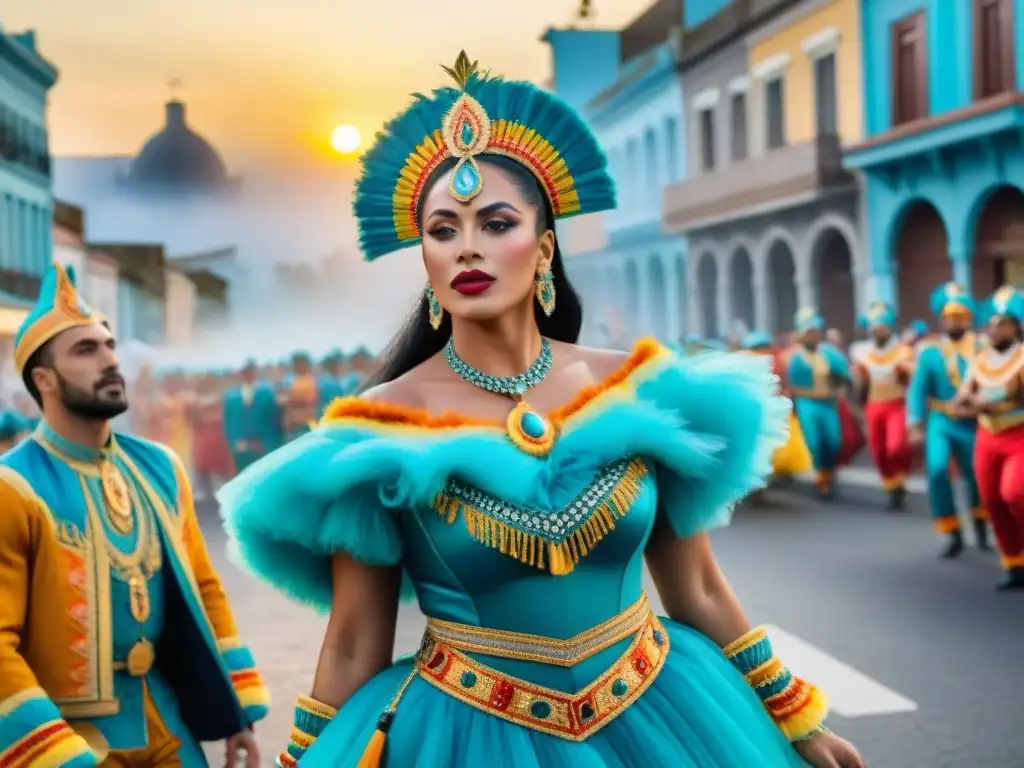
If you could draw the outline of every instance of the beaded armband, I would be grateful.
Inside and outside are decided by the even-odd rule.
[[[793,742],[807,739],[824,730],[824,722],[828,713],[827,699],[821,691],[806,681],[793,675],[774,654],[765,627],[758,627],[749,631],[723,649],[726,656],[743,675],[761,699],[773,719],[789,741]]]
[[[300,695],[296,703],[293,725],[290,734],[290,741],[287,749],[278,756],[276,763],[277,768],[294,768],[308,749],[316,740],[327,725],[337,713],[337,710],[308,696]]]

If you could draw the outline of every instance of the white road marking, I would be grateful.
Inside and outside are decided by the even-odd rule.
[[[849,665],[835,658],[816,647],[776,626],[769,626],[768,630],[776,655],[796,674],[812,682],[828,695],[832,712],[848,718],[913,712],[918,709],[917,703],[889,688]]]

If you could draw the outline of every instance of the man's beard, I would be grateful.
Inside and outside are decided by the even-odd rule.
[[[892,338],[892,334],[891,333],[883,335],[882,334],[874,335],[874,343],[877,348],[881,348],[887,345]]]
[[[123,379],[117,374],[106,375],[91,392],[73,385],[57,373],[57,377],[60,384],[61,403],[67,411],[83,419],[91,421],[107,421],[125,412],[128,408],[127,398],[123,396],[116,400],[106,400],[100,399],[98,392],[101,388],[110,384],[115,379],[124,386]]]
[[[1016,340],[1011,338],[1012,339],[1002,339],[992,342],[992,347],[997,351],[1001,353],[1007,350],[1014,344]]]
[[[966,328],[953,328],[947,330],[947,334],[951,340],[956,341],[960,341],[966,334]]]

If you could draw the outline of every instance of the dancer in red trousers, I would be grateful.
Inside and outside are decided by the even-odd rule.
[[[1001,554],[1006,574],[996,587],[1001,590],[1024,590],[1024,347],[1022,343],[1022,323],[1024,319],[1024,296],[1010,285],[998,290],[988,302],[990,345],[975,360],[962,386],[958,402],[962,415],[978,415],[978,428],[974,458],[974,467],[982,502],[989,511],[991,523]]]
[[[874,302],[870,307],[865,320],[870,329],[871,340],[854,348],[854,382],[866,403],[865,410],[869,449],[889,496],[888,508],[893,511],[903,510],[906,495],[905,482],[910,469],[911,453],[907,440],[905,394],[913,359],[913,349],[895,334],[895,314],[891,307],[882,302]]]

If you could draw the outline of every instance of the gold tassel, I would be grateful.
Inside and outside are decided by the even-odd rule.
[[[394,717],[394,711],[385,711],[380,717],[376,728],[358,763],[356,768],[382,768],[384,752],[386,746],[387,734]]]
[[[486,515],[481,511],[445,494],[439,494],[432,504],[449,525],[454,522],[461,510],[469,534],[479,542],[528,565],[547,570],[553,575],[565,575],[572,572],[582,557],[586,555],[615,528],[615,521],[626,515],[642,490],[642,479],[647,473],[647,467],[642,459],[633,459],[621,479],[602,505],[593,510],[590,518],[561,544],[548,542],[538,535],[524,532]]]

